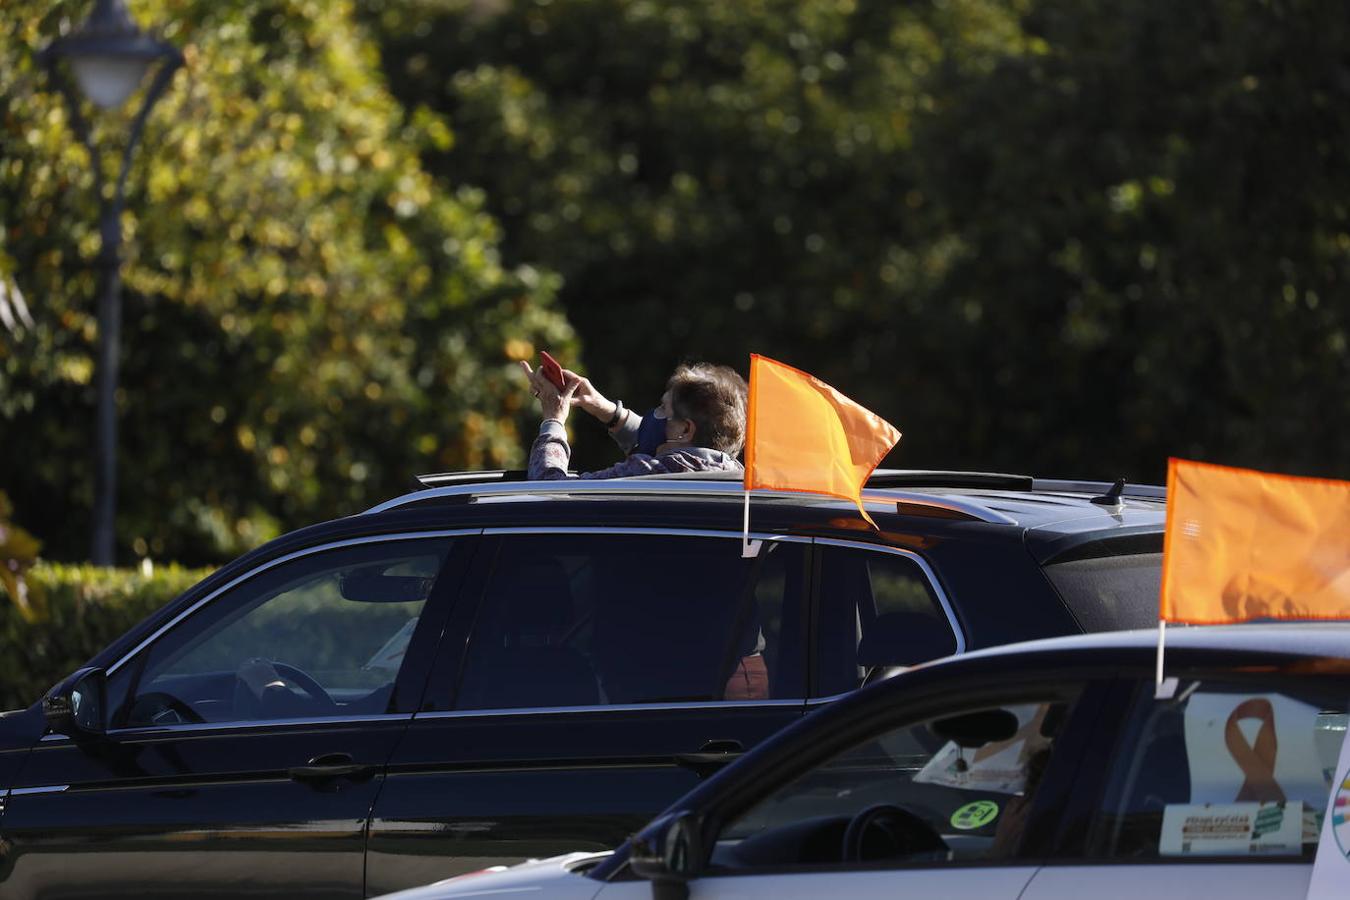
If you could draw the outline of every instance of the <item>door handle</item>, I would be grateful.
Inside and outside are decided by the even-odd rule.
[[[373,775],[376,769],[375,765],[356,763],[351,755],[346,753],[332,753],[318,756],[310,760],[307,765],[288,768],[288,774],[292,779],[302,781],[324,780],[344,777],[359,780]]]
[[[708,740],[697,752],[676,753],[673,758],[677,765],[695,772],[701,778],[707,777],[743,754],[744,748],[740,741],[734,740]]]

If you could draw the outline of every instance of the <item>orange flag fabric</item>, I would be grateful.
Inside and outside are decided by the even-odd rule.
[[[1280,475],[1176,459],[1169,461],[1160,615],[1162,621],[1207,624],[1239,622],[1255,619],[1350,619],[1350,482]]]
[[[856,502],[863,517],[876,527],[862,506],[861,491],[867,479],[902,436],[892,425],[810,374],[757,354],[751,354],[749,401],[744,483],[746,490],[767,489],[827,494]]]

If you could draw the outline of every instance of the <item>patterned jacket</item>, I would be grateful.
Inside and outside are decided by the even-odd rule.
[[[655,456],[632,452],[621,462],[602,470],[580,474],[575,477],[585,479],[604,479],[642,475],[702,471],[744,471],[741,462],[721,451],[698,446],[668,450]],[[528,467],[528,477],[533,480],[554,480],[567,478],[571,452],[564,426],[556,420],[544,419],[531,450]],[[640,417],[630,414],[624,424],[611,435],[624,451],[628,452],[635,443]]]

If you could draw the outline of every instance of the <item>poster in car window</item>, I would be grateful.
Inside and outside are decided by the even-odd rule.
[[[1260,855],[1264,854],[1297,855],[1302,851],[1305,827],[1304,804],[1296,801],[1283,802],[1212,804],[1169,804],[1165,807],[1159,846],[1160,856]]]
[[[1184,739],[1191,786],[1190,804],[1276,803],[1300,801],[1310,813],[1323,810],[1334,773],[1340,741],[1320,708],[1280,694],[1243,694],[1195,692],[1187,702],[1184,717]],[[1315,815],[1308,817],[1316,835]]]

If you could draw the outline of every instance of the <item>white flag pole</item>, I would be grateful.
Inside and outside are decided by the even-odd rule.
[[[1178,678],[1164,678],[1164,658],[1166,621],[1160,617],[1159,623],[1155,678],[1155,699],[1171,699],[1175,694],[1178,684]]]

